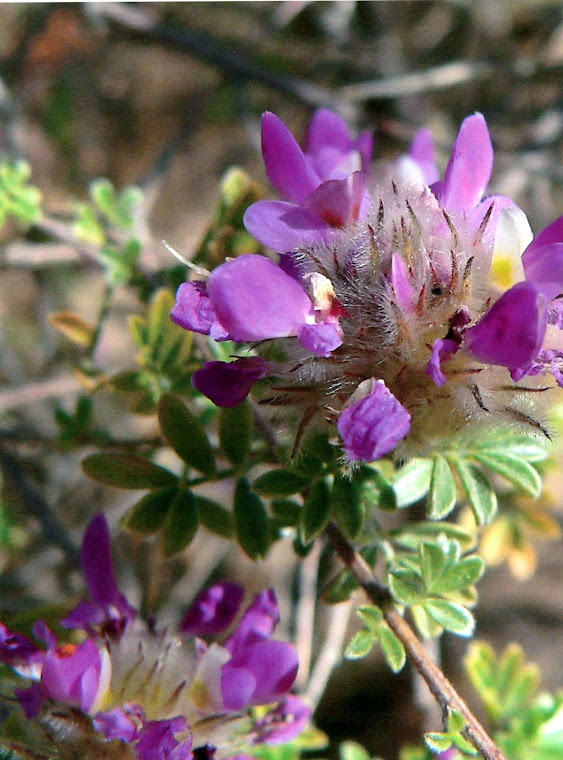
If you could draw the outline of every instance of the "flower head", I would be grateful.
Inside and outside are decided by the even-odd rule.
[[[331,225],[331,235],[312,235],[309,226],[294,224],[282,247],[262,234],[257,217],[271,230],[277,229],[259,203],[250,208],[245,219],[248,230],[282,254],[279,266],[258,255],[243,255],[216,268],[208,279],[206,307],[212,315],[200,331],[212,336],[217,323],[233,341],[252,344],[258,356],[242,358],[230,364],[208,363],[194,377],[194,385],[222,405],[235,405],[253,384],[245,362],[257,362],[256,380],[269,377],[269,393],[260,401],[303,410],[303,419],[335,422],[349,460],[373,460],[395,450],[400,456],[428,452],[467,426],[504,423],[546,431],[534,410],[540,394],[531,395],[536,376],[549,374],[563,386],[563,354],[559,334],[563,321],[563,226],[560,218],[533,240],[525,216],[507,197],[485,195],[493,164],[492,147],[484,117],[477,113],[463,121],[442,181],[438,177],[430,134],[419,132],[406,158],[362,198],[362,214],[342,217],[342,224]],[[321,192],[329,196],[328,182],[355,182],[348,162],[340,162],[336,181],[316,173],[308,149],[303,153],[281,122],[270,114],[264,118],[264,157],[270,180],[301,214]],[[189,314],[183,325],[194,330],[198,317],[183,289],[202,286],[189,283],[180,289],[173,314]],[[327,145],[332,139],[328,119],[315,117],[316,145],[322,144],[322,129],[327,129]],[[232,393],[213,393],[227,371],[232,381]],[[362,183],[367,179],[365,162],[361,170]],[[267,348],[275,340],[275,354]]]
[[[16,674],[27,681],[26,688],[13,689],[27,719],[45,723],[56,741],[69,744],[75,753],[86,759],[91,756],[79,748],[86,735],[94,745],[115,742],[122,748],[116,755],[138,760],[199,760],[202,755],[211,760],[217,745],[228,751],[231,742],[235,750],[247,743],[292,739],[299,734],[311,713],[298,697],[287,697],[299,667],[294,646],[270,638],[280,617],[274,590],[266,589],[254,598],[223,646],[186,637],[215,635],[230,627],[241,606],[245,591],[233,583],[220,582],[200,593],[186,613],[180,625],[181,636],[143,623],[118,591],[109,546],[109,530],[103,515],[97,515],[86,528],[81,558],[92,602],[79,604],[65,620],[66,627],[81,627],[88,636],[79,644],[59,644],[51,630],[41,621],[34,623],[33,632],[38,644],[0,624],[0,661],[10,666]],[[255,726],[249,710],[258,705],[268,706],[269,719]]]

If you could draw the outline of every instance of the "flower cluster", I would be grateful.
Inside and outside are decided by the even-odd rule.
[[[537,409],[540,390],[563,384],[561,331],[563,318],[563,218],[558,219],[534,239],[524,213],[505,196],[485,196],[493,165],[493,150],[484,117],[476,113],[463,121],[442,180],[435,164],[432,138],[426,129],[417,134],[407,154],[392,164],[386,177],[370,185],[369,168],[371,141],[366,133],[354,142],[339,116],[324,109],[314,114],[303,151],[284,124],[271,112],[263,116],[262,147],[268,177],[284,200],[259,201],[248,208],[244,221],[249,232],[280,255],[278,263],[257,254],[242,255],[217,267],[204,282],[187,282],[179,288],[171,318],[182,327],[222,340],[249,344],[253,352],[229,362],[208,362],[193,376],[193,384],[219,406],[237,406],[260,379],[261,402],[302,410],[303,420],[335,423],[348,459],[372,461],[395,449],[400,456],[427,453],[467,426],[504,423],[546,432]]]
[[[296,737],[308,721],[311,710],[297,697],[288,695],[299,667],[296,651],[290,644],[270,639],[279,618],[278,606],[272,589],[258,593],[223,646],[200,639],[225,632],[238,614],[245,592],[233,583],[220,582],[200,593],[185,615],[176,636],[142,624],[135,610],[117,588],[110,552],[108,525],[100,513],[89,524],[82,544],[81,561],[91,599],[82,602],[60,623],[63,627],[80,629],[88,635],[82,643],[57,645],[54,635],[42,621],[35,622],[33,635],[44,647],[0,624],[0,662],[9,665],[17,675],[32,682],[28,688],[13,690],[28,720],[37,719],[54,741],[72,743],[76,751],[86,730],[94,742],[116,752],[116,756],[142,760],[191,760],[203,753],[210,759],[217,750],[223,758],[252,743],[284,743]],[[268,705],[255,720],[250,717],[252,707]]]

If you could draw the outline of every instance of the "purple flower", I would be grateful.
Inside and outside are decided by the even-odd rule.
[[[244,401],[254,384],[268,375],[268,364],[259,357],[249,357],[238,359],[230,363],[217,361],[207,362],[192,375],[192,383],[194,387],[210,399],[217,406],[225,408],[233,408]]]
[[[393,395],[382,380],[368,381],[369,392],[360,399],[349,404],[341,413],[338,422],[338,430],[343,440],[346,453],[349,459],[369,461],[376,460],[394,449],[397,444],[408,434],[410,427],[410,416],[408,412]]]
[[[507,419],[535,426],[529,403],[522,395],[510,394],[509,382],[551,371],[556,383],[563,384],[563,357],[557,332],[563,325],[563,223],[560,219],[533,240],[526,218],[507,197],[485,196],[493,165],[492,143],[482,114],[475,114],[462,121],[443,179],[438,181],[431,135],[422,129],[392,175],[365,191],[366,156],[360,169],[348,160],[359,148],[327,114],[320,116],[303,151],[280,120],[268,113],[263,122],[263,144],[267,175],[285,200],[250,207],[247,218],[264,222],[266,234],[286,236],[278,251],[290,251],[289,235],[295,245],[277,267],[264,257],[247,255],[221,265],[211,274],[206,291],[200,288],[180,305],[185,325],[209,334],[215,328],[235,340],[250,342],[258,356],[226,364],[212,362],[194,375],[194,384],[220,406],[234,405],[244,398],[258,377],[276,378],[261,403],[296,408],[301,420],[299,436],[320,417],[336,423],[348,460],[370,460],[389,454],[400,444],[400,456],[426,455],[468,426]],[[276,246],[259,227],[257,238]],[[266,341],[284,338],[272,351]],[[330,241],[317,232],[330,226]],[[316,216],[318,229],[309,225],[311,212]],[[360,205],[353,211],[356,190]]]
[[[221,669],[221,689],[224,708],[228,710],[239,710],[249,705],[266,704],[277,700],[286,694],[296,677],[298,666],[298,657],[294,647],[284,642],[268,640],[279,620],[279,611],[276,598],[272,589],[267,589],[256,596],[246,611],[232,636],[227,641],[225,645],[232,657]]]
[[[514,286],[499,298],[476,325],[466,330],[464,345],[476,358],[485,363],[500,365],[513,370],[529,365],[540,350],[545,333],[547,321],[547,302],[539,288],[529,281]]]
[[[361,134],[357,141],[353,141],[343,120],[331,111],[322,108],[313,116],[307,134],[305,151],[303,151],[282,121],[272,113],[265,113],[262,122],[262,150],[268,178],[284,200],[278,201],[258,201],[245,212],[244,223],[246,228],[256,239],[280,253],[285,253],[301,246],[330,240],[335,230],[353,222],[365,213],[368,197],[365,190],[372,145],[371,136],[367,133]]]
[[[185,718],[178,716],[171,719],[145,722],[139,733],[139,738],[135,745],[136,754],[140,760],[192,760],[191,747],[192,743],[191,738],[180,742],[175,738],[175,734],[187,732],[188,728]]]
[[[10,631],[7,627],[0,623],[0,662],[9,666],[23,677],[28,677],[39,676],[40,671],[45,655],[44,651],[31,642],[27,637],[18,633]]]
[[[82,628],[90,632],[98,631],[102,636],[120,638],[130,621],[136,617],[137,613],[117,587],[111,555],[109,529],[104,514],[98,513],[89,524],[85,532],[81,549],[81,564],[92,601],[81,601],[68,616],[60,621],[60,625],[67,628]]]
[[[108,741],[115,739],[120,739],[127,743],[131,743],[137,738],[139,730],[145,719],[145,714],[143,709],[138,704],[132,703],[125,703],[121,706],[102,712],[98,712],[93,720],[96,730],[103,734]]]
[[[269,744],[283,744],[291,741],[299,735],[309,721],[311,714],[311,710],[300,698],[293,696],[289,696],[256,722],[255,727],[257,735],[255,742]]]
[[[55,647],[51,632],[48,630],[49,645],[43,659],[39,682],[34,684],[27,690],[16,690],[16,694],[28,718],[35,717],[43,702],[47,699],[57,700],[78,708],[84,712],[95,711],[108,688],[111,675],[111,663],[106,649],[100,651],[91,638],[79,645],[67,645]],[[35,630],[39,632],[37,624]]]
[[[244,595],[244,590],[236,584],[225,582],[220,582],[201,592],[196,598],[184,616],[180,625],[180,630],[185,634],[193,636],[204,636],[215,635],[226,629],[232,622],[238,611]]]

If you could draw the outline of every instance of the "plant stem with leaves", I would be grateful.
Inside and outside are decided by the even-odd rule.
[[[425,681],[442,708],[445,716],[450,709],[460,713],[467,722],[462,732],[486,760],[506,760],[503,754],[497,747],[473,713],[442,671],[430,657],[422,644],[410,626],[396,610],[391,596],[387,590],[373,574],[367,563],[346,539],[334,523],[329,523],[326,530],[327,535],[340,559],[352,573],[370,600],[381,608],[386,622],[402,644],[409,659]]]

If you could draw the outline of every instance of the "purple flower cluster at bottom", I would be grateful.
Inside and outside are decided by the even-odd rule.
[[[160,709],[151,702],[150,711],[144,707],[142,694],[157,671],[165,678],[165,658],[158,669],[148,662],[141,692],[128,694],[126,685],[115,681],[115,664],[131,650],[135,659],[120,670],[129,674],[139,667],[138,652],[154,638],[158,658],[158,642],[165,650],[173,645],[164,635],[136,629],[140,626],[137,613],[117,587],[110,550],[108,525],[100,513],[87,526],[82,546],[81,560],[91,600],[82,602],[60,623],[66,627],[80,628],[88,636],[82,643],[58,645],[53,634],[42,621],[35,622],[33,635],[45,648],[0,623],[0,660],[32,684],[26,689],[16,689],[15,694],[29,720],[35,718],[47,701],[61,702],[92,716],[94,727],[106,741],[120,740],[132,747],[138,760],[190,760],[193,756],[191,729],[185,713],[171,714],[165,698]],[[180,688],[170,687],[178,699],[184,693],[182,704],[189,705],[190,721],[194,716],[238,714],[258,705],[273,705],[255,726],[252,742],[279,743],[289,741],[300,733],[310,716],[310,710],[299,698],[287,695],[297,675],[298,659],[293,645],[270,638],[279,619],[279,611],[274,591],[268,588],[256,596],[223,646],[197,639],[195,673],[189,681],[195,667],[186,662],[186,676],[182,679],[175,663],[169,679],[180,679]],[[240,610],[245,591],[236,584],[220,582],[201,592],[187,611],[180,625],[182,634],[194,637],[218,635],[229,627]],[[121,703],[111,704],[113,693],[128,695]],[[165,692],[170,686],[163,682],[153,693]]]

